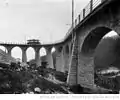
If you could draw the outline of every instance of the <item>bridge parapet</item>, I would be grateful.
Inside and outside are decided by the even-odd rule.
[[[80,13],[78,16],[75,20],[74,25],[74,29],[83,19],[84,21],[84,18],[88,16],[91,12],[101,4],[106,1],[109,1],[107,0],[91,0]]]
[[[11,44],[20,45],[24,45],[28,43],[24,42],[22,43],[18,42],[0,42],[0,44]]]
[[[76,19],[75,20],[73,24],[73,27],[71,26],[66,34],[66,35],[63,40],[60,41],[64,41],[72,32],[74,27],[75,29],[76,27],[76,26],[82,22],[87,16],[95,10],[95,8],[96,8],[102,4],[103,3],[109,0],[91,0],[80,13]]]

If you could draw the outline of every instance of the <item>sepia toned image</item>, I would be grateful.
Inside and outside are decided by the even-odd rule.
[[[119,94],[120,92],[120,34],[120,5],[119,0],[0,0],[0,94]]]

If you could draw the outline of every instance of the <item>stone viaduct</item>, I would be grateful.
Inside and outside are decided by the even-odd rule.
[[[118,34],[120,34],[120,7],[119,0],[91,0],[89,4],[84,8],[78,17],[75,21],[74,25],[74,29],[71,28],[66,35],[64,39],[58,42],[51,44],[34,45],[18,44],[20,45],[12,44],[0,44],[7,48],[9,56],[11,53],[11,49],[16,46],[19,46],[22,50],[23,57],[22,61],[25,62],[26,62],[26,54],[25,52],[28,47],[32,47],[35,49],[36,55],[35,54],[36,63],[39,64],[41,60],[40,59],[38,55],[38,52],[41,47],[43,47],[45,48],[47,52],[46,59],[48,62],[50,68],[54,68],[58,71],[59,71],[63,72],[68,71],[68,75],[67,82],[68,84],[73,85],[79,84],[83,86],[83,87],[92,88],[95,86],[94,81],[94,53],[97,46],[99,42],[105,34],[106,34],[111,31],[115,31]],[[51,53],[51,49],[53,46],[56,50],[53,56]]]

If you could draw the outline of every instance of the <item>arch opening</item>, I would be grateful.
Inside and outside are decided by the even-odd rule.
[[[95,49],[102,38],[104,36],[108,33],[112,31],[110,28],[104,27],[98,27],[94,29],[87,35],[87,36],[84,41],[82,45],[82,49],[81,50],[82,54],[86,54],[85,55],[87,54],[90,55],[94,53]]]
[[[20,47],[16,46],[17,47],[12,48],[11,53],[12,57],[16,58],[18,61],[22,61],[22,49]]]
[[[33,47],[28,47],[30,48],[27,48],[26,52],[27,58],[27,62],[31,60],[34,60],[35,58],[35,51]]]
[[[4,51],[2,52],[8,53],[8,52],[7,48],[1,45],[0,46],[0,50],[1,52]],[[1,50],[2,50],[3,51],[1,51]]]
[[[52,46],[51,53],[53,53],[57,50],[55,49],[57,48],[53,47]]]
[[[117,82],[120,80],[115,76],[118,76],[120,71],[120,35],[114,31],[111,31],[105,35],[104,36],[100,41],[95,50],[94,57],[94,77],[95,81],[93,82],[99,86],[109,89],[119,89],[115,87],[119,84]],[[115,81],[111,83],[110,79],[111,79],[113,78],[117,81]],[[110,81],[110,85],[109,83]]]
[[[40,57],[45,56],[46,56],[47,53],[45,48],[43,47],[42,47],[39,52]]]

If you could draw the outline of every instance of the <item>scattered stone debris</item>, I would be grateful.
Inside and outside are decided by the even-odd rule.
[[[73,86],[69,86],[67,85],[65,79],[66,81],[66,74],[50,69],[49,70],[37,69],[37,72],[36,69],[30,69],[30,67],[24,69],[24,66],[20,67],[20,65],[16,65],[14,62],[13,64],[4,66],[4,64],[0,65],[0,94],[77,94],[90,94],[95,93],[93,94],[100,93],[110,93],[110,91],[102,90],[99,86],[99,88],[94,90],[85,88],[79,85]],[[113,93],[112,91],[111,93]]]
[[[4,66],[4,65],[3,63],[0,67],[0,94],[51,94],[58,93],[60,92],[64,94],[69,93],[65,91],[61,86],[61,85],[58,84],[53,82],[48,79],[47,78],[44,72],[45,77],[42,77],[44,76],[38,73],[40,72],[35,70],[28,68],[30,69],[24,69],[23,65],[22,67],[21,67],[14,63],[10,64],[12,65]]]
[[[35,90],[33,91],[40,93],[41,91],[42,90],[38,87],[37,87],[33,89]]]

